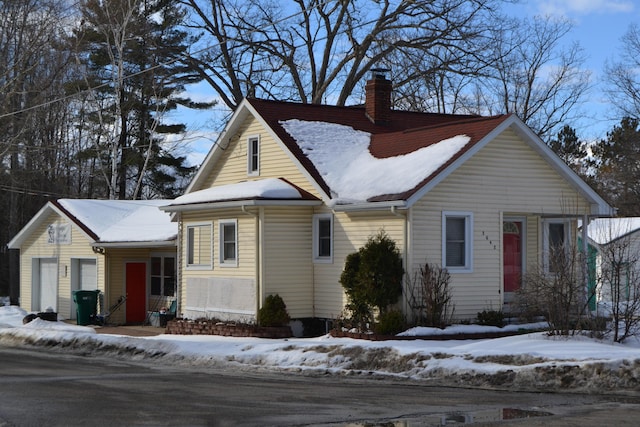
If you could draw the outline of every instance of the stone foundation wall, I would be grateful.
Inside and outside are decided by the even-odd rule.
[[[287,338],[292,337],[292,332],[290,326],[280,327],[262,327],[255,325],[237,324],[227,323],[205,320],[194,320],[177,319],[167,322],[165,334],[188,335],[215,335],[237,337],[279,338]]]

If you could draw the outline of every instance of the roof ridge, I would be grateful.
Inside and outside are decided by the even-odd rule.
[[[405,134],[409,133],[422,131],[432,129],[441,128],[449,126],[458,126],[464,124],[470,124],[485,121],[500,119],[505,119],[511,116],[513,114],[500,114],[502,115],[486,116],[467,117],[464,119],[443,123],[441,123],[402,130],[400,132]]]

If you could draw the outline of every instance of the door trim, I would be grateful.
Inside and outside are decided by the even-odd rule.
[[[501,245],[504,245],[504,222],[522,222],[521,235],[521,274],[523,277],[526,272],[527,246],[527,216],[505,216],[502,218],[501,231]],[[510,303],[513,298],[513,292],[505,292],[504,273],[505,275],[504,266],[504,257],[501,255],[502,260],[500,268],[501,272],[501,284],[502,282],[501,291],[502,289],[504,303]]]

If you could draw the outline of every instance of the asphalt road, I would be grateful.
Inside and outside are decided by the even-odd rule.
[[[329,426],[419,426],[472,424],[477,425],[575,426],[640,425],[640,399],[631,397],[509,392],[440,387],[414,381],[340,376],[320,376],[215,368],[180,367],[157,363],[128,361],[50,353],[33,350],[0,347],[0,426],[71,426],[75,425],[110,426]]]

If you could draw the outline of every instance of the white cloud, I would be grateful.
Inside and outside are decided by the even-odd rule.
[[[605,13],[631,13],[634,9],[634,2],[626,0],[548,0],[539,3],[538,7],[541,13],[545,15],[558,15],[570,17],[575,14],[585,15],[594,13],[598,14]]]

